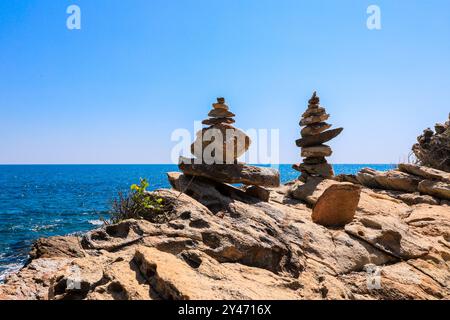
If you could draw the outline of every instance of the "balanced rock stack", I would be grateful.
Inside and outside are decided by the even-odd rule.
[[[328,178],[334,177],[334,173],[331,165],[327,163],[326,157],[331,156],[332,152],[331,148],[324,143],[338,136],[343,130],[343,128],[328,130],[332,125],[325,122],[329,117],[324,107],[320,106],[320,100],[315,91],[309,102],[308,108],[303,114],[299,126],[304,127],[301,131],[302,138],[296,141],[297,146],[301,148],[301,156],[304,157],[303,163],[293,165],[294,169],[301,172],[300,180],[305,181],[311,176],[317,177]]]
[[[221,183],[230,183],[235,184],[240,183],[252,186],[257,186],[278,187],[280,183],[279,171],[269,168],[250,166],[243,163],[239,163],[237,159],[245,153],[250,146],[251,142],[250,138],[242,131],[233,126],[235,115],[229,109],[224,98],[218,98],[216,103],[213,104],[213,109],[208,113],[209,118],[202,121],[203,124],[208,126],[197,133],[196,139],[191,146],[191,153],[195,156],[195,160],[181,157],[179,163],[180,170],[186,175],[206,178]]]
[[[229,111],[229,107],[225,102],[225,98],[217,98],[217,103],[213,103],[213,108],[208,114],[209,118],[202,121],[203,124],[208,126],[197,133],[196,141],[191,146],[191,153],[198,159],[202,159],[202,162],[208,164],[231,164],[237,162],[237,158],[244,154],[248,149],[251,143],[250,138],[242,131],[233,126],[235,114]]]

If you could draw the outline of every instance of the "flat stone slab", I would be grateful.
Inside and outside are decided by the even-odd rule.
[[[209,117],[218,118],[231,118],[235,117],[235,114],[225,109],[222,109],[218,108],[220,109],[215,109],[211,110],[208,114]]]
[[[299,122],[300,126],[305,126],[320,123],[327,120],[330,116],[329,114],[321,114],[323,115],[312,116],[306,117],[308,118],[304,118]]]
[[[231,118],[228,118],[223,117],[219,118],[213,118],[207,119],[202,121],[202,124],[207,125],[214,125],[226,123],[227,124],[231,124],[235,123],[235,120]]]
[[[280,175],[277,170],[270,168],[253,166],[242,164],[196,164],[192,162],[190,163],[184,159],[179,163],[179,169],[186,175],[208,178],[215,181],[234,184],[239,183],[250,185],[272,187],[278,187],[280,184]]]
[[[312,146],[319,145],[331,140],[339,135],[343,130],[343,128],[339,128],[335,129],[329,130],[318,134],[304,137],[296,141],[296,145],[299,147],[307,147]]]
[[[304,137],[312,135],[318,134],[330,128],[331,128],[331,124],[329,124],[325,122],[322,122],[304,127],[301,131],[301,136]]]
[[[301,152],[301,156],[305,158],[308,157],[327,157],[332,155],[332,151],[330,147],[327,145],[317,145],[319,146],[306,147],[302,148]]]
[[[425,179],[434,180],[444,181],[445,182],[450,183],[450,173],[432,168],[417,165],[413,164],[407,164],[403,163],[398,165],[398,169],[403,172],[415,175],[421,177]]]

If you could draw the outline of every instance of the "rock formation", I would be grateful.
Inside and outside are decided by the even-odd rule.
[[[42,239],[35,244],[30,262],[19,272],[9,275],[0,287],[0,299],[75,299],[98,300],[179,299],[450,299],[449,241],[450,237],[449,206],[423,205],[410,206],[389,196],[379,194],[367,188],[362,189],[355,216],[344,228],[330,229],[312,222],[312,209],[302,201],[289,197],[289,186],[273,188],[268,202],[261,202],[241,189],[225,184],[202,178],[192,180],[181,173],[169,173],[169,179],[174,188],[157,190],[153,193],[174,205],[163,224],[144,220],[126,220],[114,225],[107,225],[83,235]],[[327,195],[331,188],[325,187],[310,199],[311,203],[317,203],[316,212],[321,215],[334,208]],[[371,287],[367,284],[378,281],[380,287]],[[369,270],[378,271],[378,279],[374,275]],[[322,183],[334,181],[321,179]],[[333,184],[343,188],[335,180]]]
[[[450,199],[450,174],[444,171],[412,164],[399,164],[397,169],[384,172],[382,172],[368,168],[364,168],[357,174],[356,179],[358,183],[364,186],[378,191],[382,190],[388,192],[382,192],[403,201],[411,205],[420,203],[429,204],[446,204]],[[346,179],[341,176],[343,182]]]
[[[260,168],[239,163],[237,159],[247,151],[251,142],[249,137],[242,131],[231,125],[236,121],[233,118],[235,115],[229,111],[229,107],[225,102],[225,98],[218,98],[216,103],[213,104],[213,108],[208,114],[210,118],[203,120],[203,124],[208,126],[197,133],[196,139],[191,146],[191,151],[195,159],[185,158],[181,157],[179,163],[180,170],[187,175],[197,177],[201,177],[224,183],[241,183],[247,185],[273,187],[277,187],[280,183],[280,179],[278,171],[268,168]]]
[[[417,138],[418,142],[411,148],[418,161],[421,165],[430,167],[448,172],[450,172],[450,113],[449,115],[449,120],[444,124],[439,123],[435,125],[435,132],[429,128],[424,131],[422,135]]]
[[[182,172],[167,173],[172,189],[155,190],[151,195],[168,202],[164,221],[157,222],[146,214],[139,220],[129,219],[79,235],[39,239],[31,249],[29,262],[18,272],[7,276],[4,284],[0,284],[0,299],[60,300],[65,299],[90,300],[105,300],[226,299],[230,300],[263,299],[450,299],[450,178],[447,172],[421,166],[404,164],[386,173],[364,168],[357,176],[343,175],[329,179],[333,174],[307,173],[306,183],[297,180],[278,187],[279,176],[271,170],[235,163],[240,150],[232,148],[233,163],[219,164],[206,164],[202,153],[192,152],[202,160],[194,164],[180,163]],[[328,133],[315,138],[308,137],[322,134],[329,126],[317,97],[313,95],[310,104],[315,112],[307,111],[306,134],[298,143],[305,150],[306,161],[315,164],[332,151],[322,144],[337,135]],[[221,119],[232,119],[223,99],[219,99],[220,110],[211,114]],[[212,120],[199,137],[215,126],[230,125],[231,120]],[[239,188],[226,183],[243,183],[249,186]],[[228,141],[219,141],[223,147],[232,143]],[[212,157],[225,158],[220,151]],[[271,187],[264,190],[259,185]]]
[[[306,181],[308,177],[313,176],[327,178],[333,177],[334,173],[331,165],[327,163],[326,157],[331,156],[332,151],[329,146],[324,144],[337,136],[342,132],[343,128],[328,130],[332,126],[325,122],[329,117],[324,107],[320,106],[320,100],[315,91],[309,102],[307,110],[303,114],[299,125],[304,127],[301,131],[302,138],[296,141],[297,146],[301,148],[301,156],[305,158],[301,164],[297,164],[293,166],[294,169],[301,172],[300,180]]]

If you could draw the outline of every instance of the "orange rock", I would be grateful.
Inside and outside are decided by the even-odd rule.
[[[322,195],[318,200],[313,209],[312,220],[316,223],[326,226],[342,226],[352,221],[354,216],[360,199],[361,187],[350,183],[342,183],[330,186]]]

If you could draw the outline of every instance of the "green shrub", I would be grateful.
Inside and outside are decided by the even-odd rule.
[[[166,200],[158,196],[154,193],[147,191],[149,184],[147,180],[140,178],[140,185],[134,184],[132,185],[128,194],[119,193],[118,198],[113,200],[111,216],[111,223],[116,223],[128,219],[143,219],[157,223],[162,223],[167,221],[167,215],[171,208],[170,203]]]

